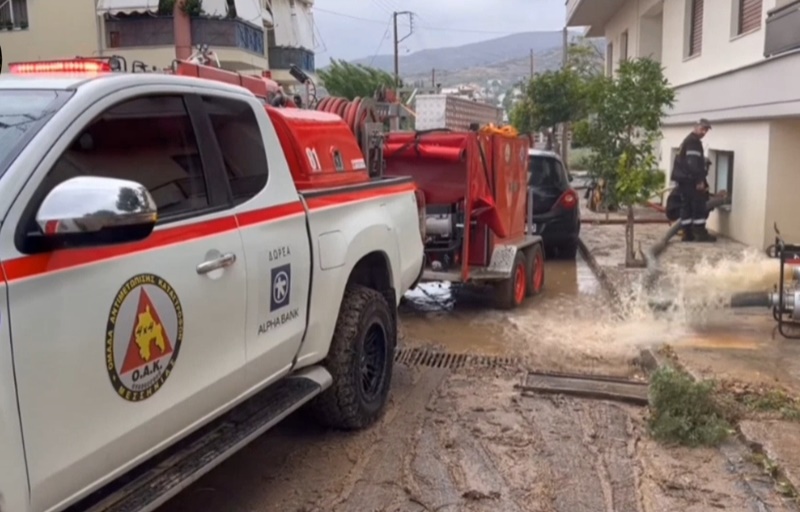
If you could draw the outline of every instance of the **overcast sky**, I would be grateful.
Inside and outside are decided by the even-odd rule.
[[[494,38],[513,33],[542,30],[558,30],[563,28],[565,16],[565,0],[315,0],[314,14],[317,26],[317,66],[326,66],[331,57],[346,60],[372,56],[377,52],[390,55],[392,51],[391,11],[411,11],[416,14],[414,24],[415,33],[401,44],[401,55],[423,49],[458,45]],[[402,21],[399,31],[402,36],[408,33],[408,21]]]

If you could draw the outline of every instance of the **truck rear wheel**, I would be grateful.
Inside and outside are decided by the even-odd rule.
[[[527,250],[527,257],[529,266],[528,277],[527,296],[535,296],[541,293],[544,285],[545,273],[545,257],[543,248],[541,244],[535,244]]]
[[[392,313],[386,298],[379,292],[362,286],[352,285],[346,289],[328,356],[324,364],[333,377],[333,385],[309,403],[309,410],[321,424],[338,429],[352,430],[364,428],[375,422],[382,414],[388,399],[393,370],[393,361],[397,335]]]
[[[502,281],[495,286],[495,306],[501,309],[512,309],[517,307],[522,304],[526,296],[527,292],[529,277],[529,264],[524,252],[520,250],[516,253],[512,268],[510,277]]]

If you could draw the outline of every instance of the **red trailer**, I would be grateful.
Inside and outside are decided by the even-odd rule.
[[[432,132],[388,133],[384,146],[385,176],[412,176],[423,194],[426,208],[425,229],[426,266],[422,276],[422,281],[448,281],[458,283],[488,284],[494,287],[496,304],[505,309],[517,307],[529,296],[540,293],[544,283],[544,254],[541,237],[530,234],[533,230],[526,224],[532,205],[527,176],[529,142],[524,138],[496,132]]]

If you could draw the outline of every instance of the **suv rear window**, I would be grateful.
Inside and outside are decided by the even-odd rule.
[[[44,90],[21,90],[1,89],[0,94],[0,177],[4,173],[29,141],[73,93],[66,91]]]
[[[530,178],[529,185],[533,187],[552,187],[561,189],[565,189],[569,187],[569,183],[567,175],[561,163],[554,158],[543,156],[530,156],[529,163]]]

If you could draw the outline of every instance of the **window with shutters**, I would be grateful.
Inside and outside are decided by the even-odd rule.
[[[702,49],[704,2],[703,0],[687,0],[687,26],[686,57],[692,57],[700,54]]]
[[[733,37],[760,29],[763,13],[763,0],[734,0],[734,5],[733,12],[735,17],[734,22],[734,30]]]
[[[629,39],[628,32],[627,30],[621,34],[620,39],[620,61],[624,61],[628,59],[629,55],[628,54],[628,43]]]

